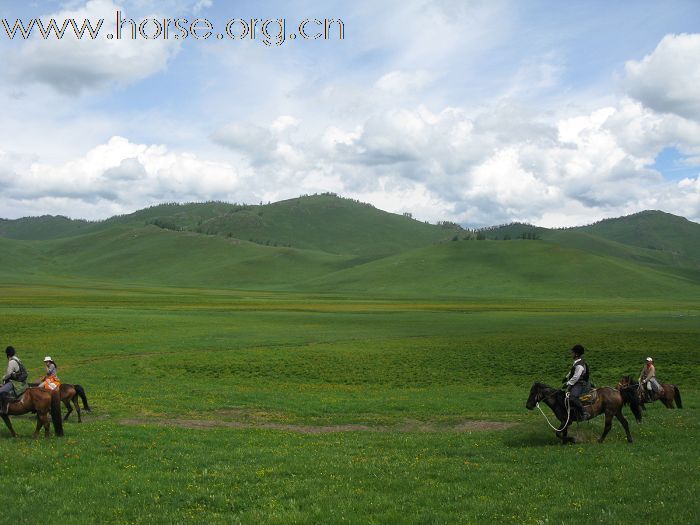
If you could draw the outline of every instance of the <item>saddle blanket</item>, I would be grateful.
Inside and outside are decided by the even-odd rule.
[[[583,406],[588,406],[594,404],[598,398],[597,389],[593,389],[582,395],[579,398]]]

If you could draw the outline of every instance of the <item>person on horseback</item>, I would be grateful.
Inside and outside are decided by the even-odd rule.
[[[41,378],[38,386],[45,389],[50,390],[54,390],[60,388],[61,383],[57,376],[57,367],[55,363],[49,355],[44,358],[44,364],[46,371],[46,375],[42,378]]]
[[[652,357],[647,357],[645,366],[640,375],[639,382],[650,400],[657,397],[661,389],[661,387],[656,378],[655,368]],[[649,395],[649,389],[654,395]]]
[[[8,359],[8,364],[6,372],[2,379],[2,386],[0,386],[0,413],[6,414],[10,399],[21,396],[28,387],[27,383],[28,373],[21,360],[17,357],[15,348],[9,345],[6,349],[6,355]]]
[[[579,397],[590,388],[589,379],[589,368],[583,357],[585,350],[582,345],[578,344],[570,349],[573,360],[572,368],[564,379],[563,388],[568,392],[570,401],[582,420],[588,419],[588,415],[585,411]]]

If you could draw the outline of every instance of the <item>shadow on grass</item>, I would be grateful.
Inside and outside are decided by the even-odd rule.
[[[503,442],[505,446],[516,448],[540,447],[553,445],[557,446],[561,446],[561,441],[556,435],[554,431],[546,426],[534,426],[527,427],[521,427],[520,432],[511,431],[504,435]],[[595,443],[603,429],[596,426],[594,421],[583,423],[575,423],[569,428],[568,435],[576,440],[574,444]]]
[[[556,436],[552,430],[524,430],[519,433],[511,432],[502,440],[505,446],[513,448],[526,448],[552,446],[560,445],[561,441]]]

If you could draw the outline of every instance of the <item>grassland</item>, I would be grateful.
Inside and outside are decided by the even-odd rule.
[[[489,230],[483,242],[450,224],[430,225],[328,194],[257,206],[220,203],[166,204],[96,223],[51,216],[0,222],[0,332],[4,344],[13,344],[36,379],[45,354],[57,360],[62,380],[84,385],[94,410],[82,424],[67,422],[65,439],[31,440],[32,418],[16,418],[17,440],[0,428],[3,522],[22,523],[46,519],[90,523],[660,523],[697,522],[700,355],[700,225],[661,212],[649,212],[581,228],[559,231],[514,224]],[[680,385],[684,410],[650,406],[642,425],[631,423],[635,444],[628,445],[617,422],[604,445],[594,443],[602,431],[602,419],[576,426],[577,445],[561,447],[539,413],[524,409],[528,391],[535,380],[558,386],[569,365],[568,347],[584,343],[597,385],[614,385],[622,375],[637,374],[648,354],[656,359],[660,379]]]
[[[3,476],[3,519],[18,523],[41,520],[49,508],[53,519],[64,521],[132,523],[358,523],[562,523],[693,522],[700,511],[697,501],[699,392],[694,380],[699,375],[700,305],[691,298],[603,299],[400,299],[362,295],[133,286],[55,280],[51,283],[4,284],[0,290],[0,334],[18,349],[34,378],[40,373],[41,358],[48,353],[58,361],[63,381],[83,384],[94,408],[82,424],[67,422],[65,439],[31,440],[32,420],[18,417],[19,440],[0,433],[0,470]],[[534,380],[556,384],[568,367],[567,349],[576,342],[585,343],[596,383],[613,385],[622,374],[636,374],[647,354],[656,357],[660,378],[681,385],[685,409],[674,411],[651,405],[641,426],[631,423],[635,443],[628,446],[617,423],[603,446],[593,442],[603,429],[601,419],[577,427],[579,444],[561,448],[539,414],[527,411],[523,405]],[[486,420],[514,425],[505,429],[479,429],[468,424]]]

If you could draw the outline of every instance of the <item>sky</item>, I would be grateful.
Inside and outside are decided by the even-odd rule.
[[[50,214],[95,220],[165,202],[222,201],[242,203],[273,202],[306,194],[331,192],[431,222],[450,220],[470,227],[521,221],[548,227],[578,225],[655,208],[700,222],[700,2],[692,1],[377,0],[369,1],[78,0],[28,1],[0,0],[0,218]],[[77,39],[69,28],[63,38],[43,39],[36,27],[27,39],[7,35],[19,19],[25,27],[33,18],[77,21],[105,19],[96,38]],[[328,38],[303,39],[298,32],[302,20],[342,20],[343,39],[336,23],[330,26]],[[167,39],[154,20],[179,20],[182,28],[200,18],[198,29],[184,38],[171,22]],[[116,39],[116,14],[144,29],[133,41],[128,21]],[[319,35],[315,21],[304,26],[307,36]],[[284,20],[284,41],[278,36]]]

